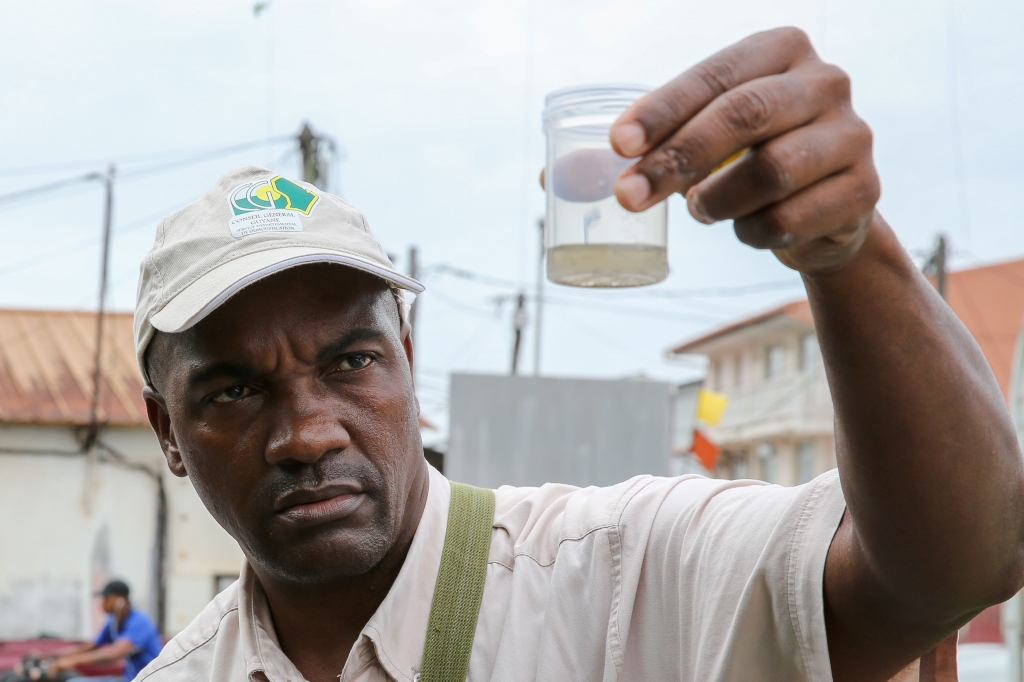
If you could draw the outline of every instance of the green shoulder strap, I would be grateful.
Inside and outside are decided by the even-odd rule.
[[[441,561],[429,618],[422,667],[419,677],[422,682],[465,682],[484,588],[494,514],[495,502],[494,491],[451,482],[451,501]]]

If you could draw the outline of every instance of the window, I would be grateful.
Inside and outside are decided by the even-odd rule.
[[[800,443],[797,452],[797,483],[801,484],[809,482],[814,478],[816,471],[816,460],[817,449],[815,441],[805,441]]]
[[[758,459],[760,472],[759,478],[764,481],[770,483],[776,483],[778,478],[777,473],[777,460],[776,449],[771,443],[763,442],[758,445],[755,451]]]
[[[765,367],[765,378],[770,379],[783,375],[785,367],[785,347],[779,344],[768,346],[766,350]]]
[[[820,351],[816,334],[812,332],[802,337],[800,346],[801,352],[800,363],[802,372],[807,373],[813,372],[819,366],[820,358]]]
[[[716,388],[720,391],[727,390],[733,388],[736,382],[736,374],[735,357],[731,355],[727,355],[718,360],[716,364]]]

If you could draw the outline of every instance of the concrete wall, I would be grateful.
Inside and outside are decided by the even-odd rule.
[[[145,472],[78,454],[48,454],[44,451],[73,453],[79,448],[73,429],[64,427],[0,425],[0,639],[33,637],[43,633],[72,638],[91,638],[103,620],[92,592],[112,577],[124,579],[131,585],[134,605],[155,614],[157,482]],[[242,555],[236,544],[208,514],[188,480],[171,476],[151,430],[140,428],[107,429],[102,438],[130,462],[158,474],[164,482],[168,504],[168,542],[165,574],[166,596],[166,634],[174,634],[188,624],[214,595],[215,576],[237,573]]]

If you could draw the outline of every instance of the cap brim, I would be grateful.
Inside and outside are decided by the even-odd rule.
[[[422,283],[375,262],[347,253],[310,247],[282,247],[249,254],[229,261],[203,275],[183,290],[150,319],[152,326],[161,332],[174,333],[190,328],[243,288],[263,278],[288,268],[304,264],[329,262],[348,266],[380,277],[400,288],[419,294],[425,289]]]

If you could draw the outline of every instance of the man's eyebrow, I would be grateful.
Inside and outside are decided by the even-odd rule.
[[[189,388],[194,388],[199,385],[216,378],[229,377],[245,380],[253,379],[257,372],[250,366],[244,364],[228,362],[218,362],[213,364],[201,367],[191,372],[188,377],[187,382]]]
[[[362,341],[376,341],[386,336],[382,331],[368,327],[359,327],[347,331],[336,339],[325,346],[317,353],[317,362],[323,362],[332,359],[347,350],[356,343]]]

